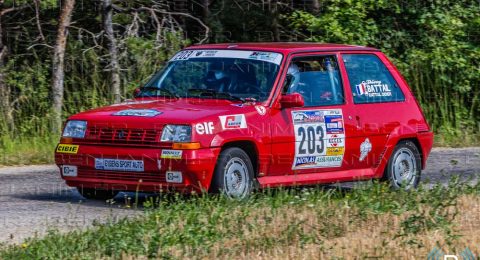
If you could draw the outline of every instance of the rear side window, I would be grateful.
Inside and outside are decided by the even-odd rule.
[[[349,80],[353,96],[354,102],[358,104],[365,103],[390,102],[395,102],[404,101],[404,95],[399,86],[387,68],[377,56],[372,54],[344,54],[343,57]]]

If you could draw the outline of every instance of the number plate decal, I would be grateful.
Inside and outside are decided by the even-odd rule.
[[[294,126],[295,142],[295,154],[292,169],[321,168],[322,167],[341,167],[345,150],[345,137],[343,115],[341,109],[327,109],[325,110],[310,110],[292,111],[292,118]]]
[[[95,158],[95,169],[100,170],[122,171],[143,172],[144,170],[144,162],[141,160],[130,160],[108,159],[103,159]]]

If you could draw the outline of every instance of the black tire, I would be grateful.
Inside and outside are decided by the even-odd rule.
[[[233,147],[223,150],[219,155],[212,180],[211,191],[215,193],[221,193],[233,199],[242,199],[247,197],[254,190],[254,169],[251,161],[248,155],[240,148]]]
[[[107,200],[112,199],[120,192],[118,191],[106,190],[87,188],[77,187],[77,191],[85,198],[87,199],[98,200]]]
[[[411,141],[405,140],[407,141],[400,141],[395,147],[391,156],[390,157],[384,173],[383,180],[388,181],[390,185],[393,189],[400,189],[409,190],[417,187],[420,181],[421,173],[421,159],[419,151],[416,145]]]

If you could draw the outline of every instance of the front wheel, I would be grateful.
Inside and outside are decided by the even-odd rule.
[[[212,191],[222,193],[231,198],[238,199],[246,198],[253,190],[253,184],[254,172],[251,160],[244,150],[234,147],[223,150],[220,154],[214,172],[212,183]]]
[[[408,190],[417,187],[420,180],[421,170],[421,161],[420,154],[417,147],[413,142],[409,141],[400,141],[396,146],[390,158],[389,159],[385,173],[384,179],[389,181],[392,188],[397,189],[401,189]]]
[[[77,187],[77,191],[85,198],[87,199],[100,200],[108,200],[113,198],[120,192],[116,191],[108,190],[104,190],[88,188]]]

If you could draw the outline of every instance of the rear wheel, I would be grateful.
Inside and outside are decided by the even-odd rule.
[[[85,198],[87,199],[102,200],[108,200],[114,198],[119,192],[120,191],[104,190],[88,188],[77,187],[78,192]]]
[[[388,162],[387,167],[385,171],[384,179],[388,181],[393,189],[403,189],[408,190],[417,187],[420,180],[421,170],[421,161],[420,154],[417,147],[413,142],[409,141],[400,141],[396,146]]]
[[[254,172],[251,160],[244,150],[234,147],[225,149],[221,152],[217,161],[212,182],[212,191],[222,193],[231,198],[240,199],[247,197],[253,191],[253,184]]]

